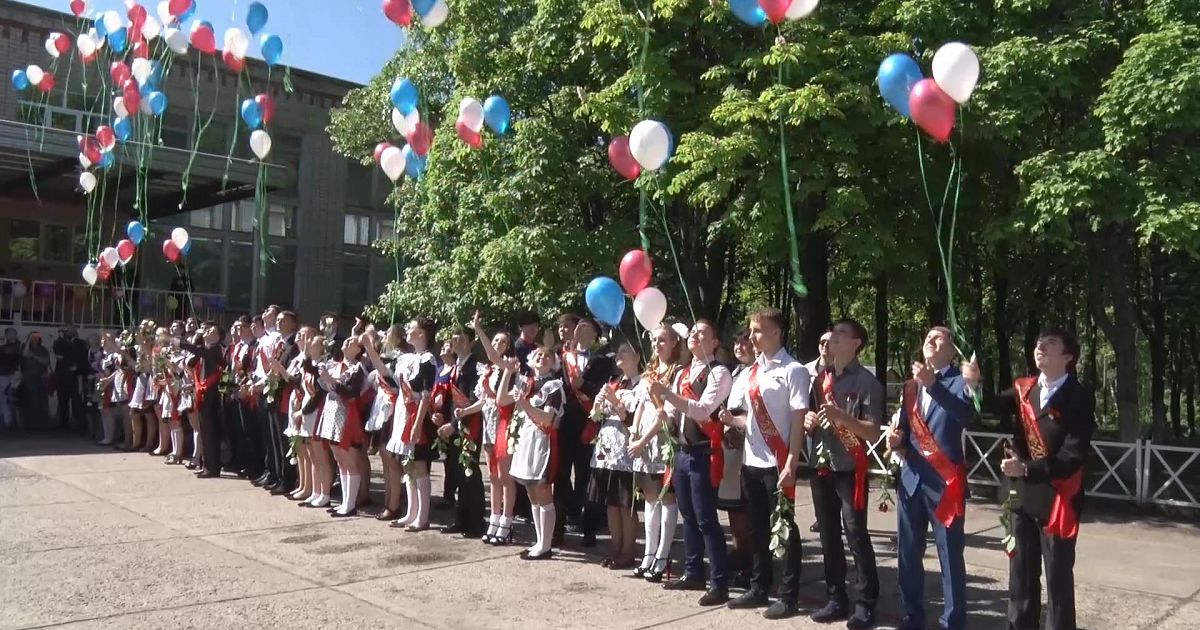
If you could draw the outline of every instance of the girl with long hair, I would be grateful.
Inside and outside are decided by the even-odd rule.
[[[616,350],[616,363],[621,375],[603,386],[596,396],[589,420],[599,424],[591,465],[592,471],[588,488],[588,502],[606,507],[608,526],[612,544],[611,554],[601,565],[614,570],[630,569],[638,565],[634,550],[637,534],[637,517],[634,511],[633,460],[628,449],[630,430],[637,405],[636,387],[640,381],[640,357],[632,345],[625,341]]]
[[[378,449],[382,446],[382,462],[385,493],[384,510],[375,518],[390,521],[400,518],[400,506],[403,496],[403,468],[398,460],[389,453],[381,442],[386,442],[390,435],[400,393],[394,374],[387,363],[396,358],[404,342],[402,326],[395,324],[388,329],[381,348],[377,348],[376,335],[371,327],[362,336],[362,341],[368,360],[373,367],[367,384],[375,389],[375,396],[368,414],[365,429],[371,437],[373,447]]]
[[[326,393],[318,381],[318,375],[325,359],[325,337],[314,334],[303,349],[302,375],[299,389],[301,394],[300,421],[298,433],[307,452],[310,469],[309,474],[312,481],[312,492],[307,501],[302,500],[299,506],[309,508],[323,508],[329,505],[332,493],[333,473],[330,460],[331,456],[327,444],[317,436],[317,423],[323,409]]]
[[[419,317],[406,326],[406,342],[410,350],[398,356],[394,368],[384,375],[393,377],[399,390],[391,434],[385,449],[400,465],[404,473],[407,504],[405,516],[391,522],[392,527],[407,528],[410,532],[428,529],[431,503],[431,481],[429,477],[429,467],[436,454],[434,446],[436,429],[430,417],[431,402],[430,398],[437,372],[435,357],[428,351],[435,339],[436,327],[429,318]]]
[[[343,499],[339,507],[330,509],[333,517],[348,517],[357,515],[356,505],[363,480],[359,462],[359,450],[365,446],[366,438],[359,400],[365,379],[365,374],[358,360],[362,352],[362,346],[357,338],[348,337],[342,345],[342,359],[317,368],[319,381],[327,394],[318,424],[318,436],[330,445],[339,469]]]

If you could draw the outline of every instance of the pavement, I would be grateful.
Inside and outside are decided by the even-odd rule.
[[[406,533],[371,518],[331,519],[321,510],[304,510],[234,478],[199,480],[180,466],[165,466],[159,457],[114,452],[71,438],[5,436],[0,445],[0,628],[357,628],[689,628],[823,628],[803,617],[770,623],[756,612],[698,608],[695,593],[673,593],[598,565],[605,548],[583,550],[572,536],[553,561],[527,563],[517,557],[522,545],[496,548],[436,532]],[[1080,628],[1101,629],[1194,630],[1200,626],[1200,524],[1086,513],[1075,567]],[[969,629],[1003,629],[1007,597],[1007,557],[1001,552],[997,507],[972,501],[967,514]],[[893,513],[871,512],[870,526],[879,559],[882,588],[880,628],[894,627],[898,619],[895,558],[889,540],[895,528]],[[800,490],[796,514],[805,545],[801,604],[814,608],[824,602],[819,547],[807,529],[813,518],[806,491]],[[938,563],[931,545],[926,564],[931,629],[941,608]],[[450,512],[434,512],[434,523],[446,523]],[[377,460],[374,492],[383,493]],[[682,558],[682,541],[676,541],[674,556]],[[528,526],[517,536],[532,537]]]

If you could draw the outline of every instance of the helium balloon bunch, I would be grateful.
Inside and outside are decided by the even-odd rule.
[[[413,13],[415,12],[425,28],[436,28],[445,22],[449,15],[449,7],[445,0],[384,0],[382,4],[383,12],[388,19],[399,26],[406,27],[412,24]]]
[[[133,259],[139,246],[145,238],[146,232],[144,226],[137,220],[128,223],[126,230],[126,238],[118,242],[115,247],[107,247],[100,252],[97,262],[85,265],[81,271],[82,279],[90,286],[94,286],[98,280],[107,281],[114,270],[119,266],[125,266]]]
[[[402,148],[387,142],[378,143],[374,152],[374,162],[381,167],[392,182],[398,181],[401,176],[406,175],[414,179],[419,179],[425,170],[429,151],[433,141],[433,131],[428,124],[422,121],[418,107],[420,100],[420,92],[414,83],[406,78],[398,78],[394,82],[389,95],[393,107],[392,120],[394,126],[407,142]]]
[[[778,25],[784,21],[792,21],[802,19],[810,15],[816,8],[819,0],[728,0],[731,11],[736,18],[749,26],[756,27],[761,27],[769,20],[773,25]]]
[[[674,152],[675,146],[674,138],[666,124],[655,120],[643,120],[636,125],[628,136],[618,136],[611,140],[608,149],[609,162],[621,176],[630,181],[636,180],[643,171],[655,171],[664,167]]]
[[[499,95],[490,95],[483,104],[475,98],[467,97],[460,102],[458,118],[456,122],[456,133],[463,142],[472,148],[480,150],[483,146],[483,140],[482,131],[485,124],[499,136],[503,136],[507,131],[511,123],[511,112],[507,101]]]
[[[641,249],[634,249],[625,254],[619,265],[620,284],[606,276],[597,277],[590,281],[585,290],[585,301],[591,313],[600,321],[610,326],[618,327],[623,317],[627,295],[632,298],[633,308],[636,319],[645,330],[653,330],[661,324],[667,313],[667,303],[664,293],[652,286],[653,266],[649,255]]]
[[[911,118],[914,123],[937,142],[947,142],[955,125],[958,105],[967,103],[978,82],[980,70],[979,58],[970,47],[960,42],[951,42],[939,47],[934,56],[932,66],[933,78],[924,77],[916,61],[907,54],[895,53],[884,59],[878,68],[877,81],[881,94],[887,103],[905,118]]]

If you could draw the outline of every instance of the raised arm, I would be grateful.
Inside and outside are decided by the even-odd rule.
[[[477,337],[480,341],[490,362],[498,366],[504,357],[495,349],[482,326],[480,311],[476,310],[472,320],[472,326]]]

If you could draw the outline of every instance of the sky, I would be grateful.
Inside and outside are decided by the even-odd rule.
[[[283,64],[297,68],[364,84],[377,73],[403,43],[403,31],[384,17],[379,0],[260,0],[269,9],[270,17],[264,31],[279,35],[284,41]],[[197,7],[195,18],[213,23],[219,48],[223,42],[225,30],[233,26],[245,27],[245,13],[252,0],[195,0]],[[94,15],[109,10],[118,10],[123,17],[126,13],[124,0],[91,0],[90,9]],[[69,14],[69,0],[17,0],[23,3],[44,7]],[[159,0],[140,0],[152,16]],[[259,58],[257,43],[252,43],[250,56]]]

